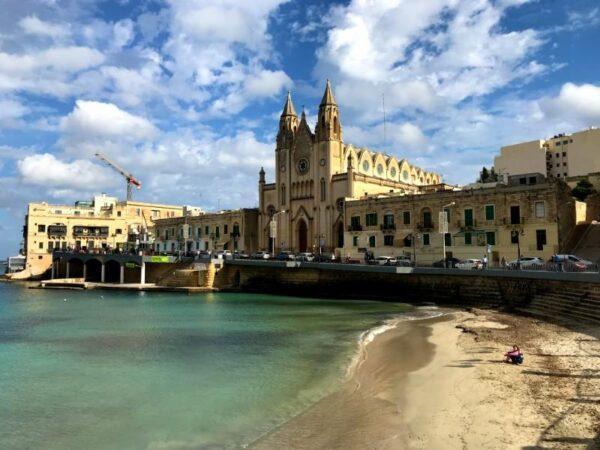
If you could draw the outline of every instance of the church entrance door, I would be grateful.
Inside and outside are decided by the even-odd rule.
[[[303,219],[301,219],[298,225],[298,248],[299,252],[306,252],[307,250],[308,239],[307,238],[308,231],[306,223]]]

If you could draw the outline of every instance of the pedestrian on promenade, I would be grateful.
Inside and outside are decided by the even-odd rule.
[[[487,269],[488,260],[487,255],[488,254],[484,255],[482,260],[483,262],[483,269]]]

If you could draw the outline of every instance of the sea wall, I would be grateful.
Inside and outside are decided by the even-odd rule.
[[[285,263],[250,261],[229,261],[215,274],[214,287],[221,289],[236,289],[245,291],[332,298],[350,298],[413,302],[418,303],[431,302],[444,305],[484,306],[529,312],[533,314],[559,318],[569,317],[579,320],[600,321],[600,276],[596,274],[488,270],[484,272],[437,269],[419,269],[335,264]]]

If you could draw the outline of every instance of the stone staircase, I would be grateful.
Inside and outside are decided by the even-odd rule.
[[[550,291],[536,294],[533,298],[530,303],[524,306],[517,308],[518,311],[531,315],[558,321],[568,320],[587,323],[591,324],[600,325],[600,291],[595,289],[585,291],[578,288],[574,283],[574,287],[563,289],[559,292]]]
[[[160,283],[161,286],[172,287],[200,287],[199,278],[199,270],[195,269],[176,269],[162,279]]]
[[[568,253],[576,255],[596,263],[600,261],[600,224],[593,223],[591,224],[586,224],[587,226],[576,243],[570,248],[567,247]]]
[[[210,263],[211,264],[207,264],[207,267],[204,273],[203,281],[201,282],[203,287],[213,287],[216,273],[216,269],[214,264]]]

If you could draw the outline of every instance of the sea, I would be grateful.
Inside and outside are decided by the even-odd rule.
[[[21,285],[0,282],[0,447],[8,449],[217,449],[242,448],[284,423],[339,387],[344,380],[357,353],[361,339],[391,319],[410,315],[414,308],[401,303],[349,300],[333,300],[240,293],[197,294],[29,289]]]

